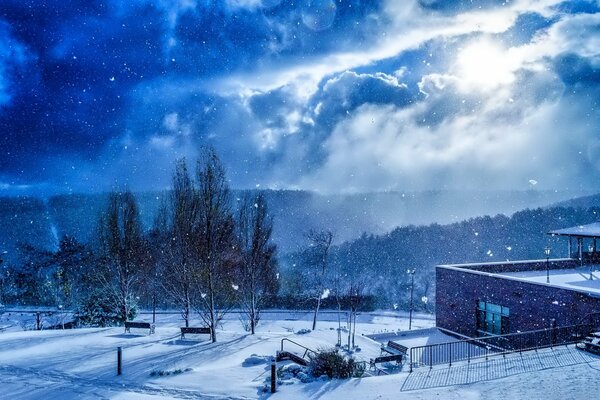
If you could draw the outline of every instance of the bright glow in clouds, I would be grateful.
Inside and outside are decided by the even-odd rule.
[[[487,40],[481,40],[470,44],[458,53],[456,61],[456,69],[459,77],[467,89],[478,89],[487,90],[495,88],[501,85],[511,83],[514,79],[513,72],[515,68],[516,60],[511,60],[511,54],[505,49],[498,44]]]

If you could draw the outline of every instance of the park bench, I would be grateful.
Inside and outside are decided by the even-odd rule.
[[[155,326],[152,324],[148,322],[129,321],[125,321],[125,333],[130,333],[130,329],[132,328],[137,329],[147,329],[149,330],[149,334],[153,334],[155,330]]]
[[[395,362],[399,366],[402,362],[403,358],[407,357],[408,352],[408,348],[392,341],[388,341],[387,345],[382,344],[381,348],[381,352],[380,356],[374,359],[370,359],[370,367],[373,369],[378,369],[376,365],[380,363],[391,362]]]
[[[181,327],[181,339],[184,339],[186,334],[204,334],[211,335],[211,328],[209,327]]]

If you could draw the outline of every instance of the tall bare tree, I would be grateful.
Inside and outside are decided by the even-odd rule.
[[[177,162],[173,178],[173,189],[170,200],[170,209],[171,219],[167,229],[169,233],[169,239],[165,249],[165,266],[167,273],[167,278],[161,281],[166,291],[180,308],[182,317],[188,328],[195,301],[197,288],[197,273],[198,261],[196,257],[196,248],[195,227],[198,215],[198,204],[197,193],[188,171],[185,159],[181,159]]]
[[[330,251],[334,237],[333,232],[328,230],[318,231],[312,230],[306,235],[309,242],[310,255],[312,259],[312,264],[314,268],[314,272],[312,275],[313,296],[315,300],[315,309],[313,319],[312,330],[316,329],[316,325],[319,311],[321,305],[321,301],[328,296],[329,290],[326,286],[326,277],[328,268]]]
[[[268,208],[264,195],[260,193],[255,198],[247,194],[242,198],[238,212],[236,228],[237,240],[240,247],[240,261],[237,273],[238,296],[243,313],[243,318],[247,323],[251,334],[255,334],[255,329],[260,319],[260,313],[266,296],[277,292],[277,267],[275,255],[277,247],[270,241],[273,229],[273,217],[269,215]]]
[[[233,270],[236,247],[235,242],[234,221],[231,206],[229,186],[226,177],[224,168],[214,149],[208,149],[203,155],[197,166],[197,186],[198,206],[197,223],[194,228],[195,247],[199,266],[198,275],[201,293],[198,303],[198,310],[201,317],[211,328],[212,341],[217,342],[216,329],[218,322],[222,319],[224,311],[233,303]]]
[[[117,319],[124,322],[133,315],[132,311],[135,305],[135,292],[138,288],[139,281],[142,274],[145,252],[145,242],[143,237],[138,208],[135,198],[129,190],[123,193],[111,193],[109,197],[108,206],[105,214],[101,217],[99,229],[100,237],[100,247],[102,258],[107,273],[100,276],[107,293],[112,299],[117,311]]]

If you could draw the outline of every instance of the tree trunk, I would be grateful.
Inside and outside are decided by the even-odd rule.
[[[153,294],[152,301],[152,308],[153,312],[152,323],[155,324],[156,320],[156,296],[157,295]]]
[[[354,320],[352,332],[352,348],[356,347],[355,346],[355,341],[356,323],[356,316],[357,312],[355,309],[353,313],[354,315]]]
[[[338,298],[338,313],[337,318],[338,316],[338,333],[337,337],[338,337],[337,345],[340,346],[341,346],[341,315],[340,317],[341,311],[341,305],[339,301],[339,296]]]
[[[321,297],[320,295],[317,299],[317,303],[314,314],[312,328],[313,332],[316,328],[317,318],[320,306],[321,301]]]
[[[251,295],[251,311],[250,320],[251,334],[254,335],[255,333],[256,312],[255,303],[255,297],[253,292]]]
[[[214,290],[212,276],[212,270],[209,274],[209,297],[210,295],[209,304],[211,336],[211,339],[213,343],[217,341],[216,336],[215,327],[216,329],[216,322],[214,296]]]

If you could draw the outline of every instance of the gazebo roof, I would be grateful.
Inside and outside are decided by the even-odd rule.
[[[577,237],[600,238],[600,222],[596,222],[591,224],[583,225],[551,231],[547,233],[551,235],[572,236]]]

